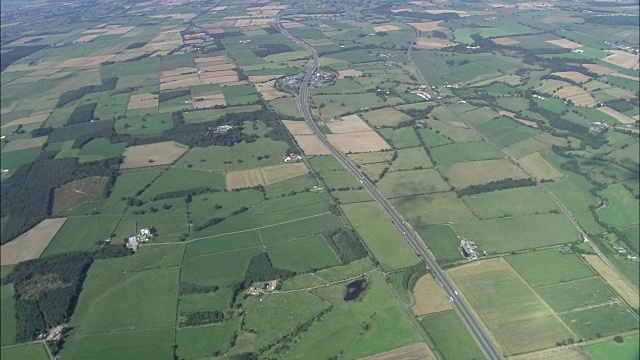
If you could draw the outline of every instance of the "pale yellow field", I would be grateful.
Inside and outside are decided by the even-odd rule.
[[[634,308],[640,307],[640,301],[638,292],[632,287],[616,272],[612,269],[597,255],[584,255],[585,259],[596,271],[616,292],[627,303]]]
[[[100,36],[102,34],[94,34],[90,35],[86,35],[74,41],[77,42],[88,42]]]
[[[573,347],[564,346],[562,347],[556,347],[548,349],[530,353],[519,355],[507,358],[510,360],[554,360],[558,359],[567,360],[590,360],[591,358],[588,354],[583,351],[580,347],[575,346]]]
[[[41,137],[31,138],[14,140],[10,141],[7,145],[2,148],[2,152],[8,152],[25,149],[29,148],[42,146],[47,140],[47,136],[43,136]]]
[[[349,70],[344,70],[338,71],[338,79],[343,79],[348,76],[349,77],[359,77],[363,75],[362,71],[357,70],[353,69],[347,69]]]
[[[171,141],[158,143],[127,147],[124,153],[124,160],[120,167],[122,169],[145,167],[171,164],[189,149],[187,146]]]
[[[424,10],[424,12],[432,14],[454,13],[458,14],[461,17],[466,17],[470,15],[465,11],[449,9],[439,9],[437,10]]]
[[[200,79],[197,75],[193,74],[194,75],[184,75],[177,79],[173,81],[167,82],[160,82],[160,90],[168,90],[187,87],[201,85]]]
[[[257,76],[249,76],[249,79],[252,83],[256,84],[271,81],[269,80],[274,80],[280,77],[282,75],[261,75]]]
[[[332,121],[328,121],[324,124],[330,129],[333,134],[342,134],[360,132],[373,131],[358,115],[349,115],[341,118],[341,120]]]
[[[306,122],[304,121],[299,121],[283,120],[282,122],[292,135],[312,135],[313,133]]]
[[[429,314],[453,309],[452,305],[448,300],[441,286],[430,273],[420,278],[416,283],[414,287],[413,292],[415,299],[415,303],[412,309],[413,313],[417,316],[425,315]]]
[[[129,110],[134,109],[149,108],[158,106],[158,95],[149,93],[142,94],[135,94],[130,97],[127,109]]]
[[[590,77],[578,72],[574,71],[568,71],[564,72],[556,72],[552,74],[558,76],[565,78],[578,82],[585,82],[590,80],[591,78]]]
[[[542,22],[549,23],[572,23],[579,24],[584,23],[584,19],[577,17],[564,16],[556,15],[552,15],[543,19]]]
[[[210,65],[210,63],[201,63],[203,64],[199,65],[199,69],[206,72],[215,72],[234,69],[236,68],[235,64],[231,63],[226,63],[214,65]]]
[[[449,177],[451,184],[457,188],[463,188],[472,185],[484,184],[493,181],[509,178],[518,179],[524,178],[527,176],[508,161],[503,159],[497,160],[487,160],[466,162],[443,166],[441,168],[443,175]]]
[[[575,104],[573,105],[592,107],[596,105],[596,101],[590,94],[580,87],[576,86],[569,86],[571,87],[566,87],[557,91],[556,94],[559,97],[566,100],[570,100]]]
[[[278,98],[290,96],[290,94],[276,90],[272,90],[264,91],[260,92],[260,94],[265,101],[268,101],[273,100]]]
[[[328,140],[340,151],[344,153],[356,153],[377,151],[391,149],[384,139],[379,136],[374,130],[368,130],[370,131],[338,134],[327,134]]]
[[[209,84],[221,84],[235,82],[239,80],[238,76],[239,75],[235,74],[234,75],[230,75],[222,76],[213,75],[205,77],[200,77],[200,81],[202,85]],[[216,74],[214,73],[207,73],[210,74]]]
[[[315,135],[294,135],[295,140],[306,155],[328,155],[332,153],[320,142]]]
[[[582,47],[583,45],[574,42],[566,39],[559,39],[555,40],[551,40],[545,41],[552,44],[558,46],[565,48],[574,49]]]
[[[171,79],[172,77],[189,74],[194,74],[198,70],[194,67],[181,67],[183,68],[178,68],[171,70],[166,71],[162,71],[160,75],[161,80],[166,79]]]
[[[612,74],[616,72],[617,71],[601,65],[595,64],[584,64],[583,66],[592,72],[596,73],[600,75],[605,75]]]
[[[418,343],[383,353],[375,355],[360,359],[361,360],[436,360],[437,358],[433,353],[429,347],[424,343]]]
[[[639,68],[639,55],[633,54],[620,50],[608,50],[613,54],[604,58],[603,60],[616,65],[629,69],[638,70]]]
[[[493,42],[500,45],[511,45],[520,43],[520,42],[516,40],[509,37],[504,37],[500,38],[496,38],[492,39]]]
[[[598,110],[614,118],[620,122],[624,124],[631,124],[635,123],[635,119],[634,119],[623,114],[611,108],[607,107],[599,107]]]
[[[401,28],[395,25],[390,24],[388,25],[384,25],[373,27],[374,31],[378,32],[382,32],[391,31],[400,30]]]
[[[443,21],[441,20],[438,21],[423,22],[413,23],[407,23],[411,26],[415,28],[420,31],[429,31],[440,30],[445,29],[439,26],[439,24]]]
[[[520,163],[531,173],[539,180],[548,179],[556,180],[562,178],[564,175],[550,164],[541,156],[539,152],[535,152],[524,157],[520,159]]]
[[[82,67],[97,66],[104,62],[108,61],[116,55],[101,55],[97,56],[90,56],[74,58],[66,60],[58,64],[54,67],[58,68],[71,67],[69,68]]]
[[[39,257],[62,226],[67,218],[58,218],[56,219],[48,219],[44,220],[24,234],[19,236],[14,240],[1,246],[0,249],[0,265],[7,265],[16,264],[23,261],[34,259]]]
[[[247,170],[232,171],[225,174],[226,190],[232,190],[236,189],[249,188],[260,185],[267,186],[303,175],[308,173],[308,169],[305,164],[301,162],[302,163],[284,164]]]
[[[214,91],[212,92],[202,93],[192,96],[192,105],[194,109],[209,108],[218,105],[223,105],[221,106],[228,105],[226,101],[223,94],[219,91]]]
[[[421,37],[416,40],[415,47],[421,49],[439,49],[453,46],[457,45],[457,43],[450,41],[446,39],[438,38],[425,38]]]

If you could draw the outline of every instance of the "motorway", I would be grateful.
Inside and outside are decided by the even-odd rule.
[[[366,190],[371,194],[394,224],[398,227],[418,255],[423,259],[435,278],[443,287],[445,294],[452,299],[452,304],[486,356],[490,359],[502,359],[502,356],[467,305],[458,293],[447,276],[433,259],[420,239],[406,223],[385,197],[381,195],[373,183],[343,154],[334,147],[320,130],[313,119],[310,109],[308,84],[312,76],[319,69],[319,58],[315,49],[310,45],[295,37],[282,27],[280,22],[284,9],[276,16],[276,25],[279,30],[294,42],[306,48],[313,56],[312,66],[307,70],[297,98],[300,110],[305,120],[317,138],[326,146],[345,168],[358,178]]]

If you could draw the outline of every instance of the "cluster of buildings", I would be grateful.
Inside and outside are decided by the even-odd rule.
[[[322,87],[327,86],[334,82],[337,78],[337,74],[327,70],[319,69],[311,78],[309,84],[310,87]],[[281,78],[276,81],[276,88],[283,88],[289,90],[298,90],[303,82],[305,76],[305,72],[298,74]]]
[[[144,228],[139,231],[137,235],[131,237],[125,238],[125,247],[135,252],[137,251],[140,243],[147,243],[153,236],[153,232],[151,227],[147,227],[149,228]]]
[[[252,295],[260,295],[271,292],[277,289],[279,284],[279,280],[275,279],[277,280],[273,280],[262,282],[253,282],[247,291],[247,294]]]
[[[468,260],[473,260],[477,259],[477,251],[478,249],[476,244],[472,241],[461,238],[460,245],[460,250],[463,257]]]
[[[290,153],[284,160],[285,163],[294,163],[302,159],[303,158],[299,155],[294,153]]]
[[[590,122],[590,131],[591,131],[598,134],[606,132],[609,128],[610,127],[608,124],[601,122]]]

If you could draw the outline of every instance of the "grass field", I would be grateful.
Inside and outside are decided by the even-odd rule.
[[[292,219],[294,221],[258,229],[260,236],[265,245],[272,244],[296,238],[300,238],[343,227],[344,225],[340,219],[329,213],[325,213],[320,215],[299,219]]]
[[[284,142],[261,138],[252,143],[244,143],[237,144],[231,147],[223,146],[212,146],[204,148],[198,147],[193,147],[176,163],[175,167],[185,169],[211,171],[242,170],[279,164],[283,162],[285,153],[288,146]],[[259,155],[262,160],[257,160]]]
[[[33,344],[28,344],[7,348],[0,349],[0,357],[4,360],[22,360],[26,359],[33,360],[49,360],[48,354],[43,344],[41,343],[35,343]]]
[[[613,303],[611,304],[605,304],[595,307],[587,308],[583,310],[566,312],[560,315],[567,325],[581,338],[586,340],[596,338],[600,336],[606,336],[631,330],[638,328],[638,321],[628,309],[619,303]]]
[[[42,254],[47,256],[75,251],[92,251],[98,248],[96,243],[110,237],[118,222],[120,215],[106,215],[69,217]],[[121,237],[125,235],[121,233]],[[112,240],[117,241],[117,239]]]
[[[492,259],[474,263],[448,271],[467,299],[494,336],[505,354],[513,354],[537,350],[554,346],[556,342],[569,338],[573,335],[556,316],[517,275],[503,259]],[[523,322],[528,323],[526,327],[521,326]]]
[[[241,319],[237,318],[221,324],[192,327],[178,328],[176,334],[177,355],[185,359],[196,359],[205,357],[213,354],[226,352],[231,345],[234,335],[239,326],[240,320]]]
[[[447,359],[483,359],[484,355],[455,311],[452,310],[428,315],[419,320],[421,324],[434,342],[439,352]]]
[[[622,184],[615,184],[609,186],[601,192],[601,195],[606,198],[609,202],[608,206],[599,209],[598,213],[602,220],[615,227],[622,229],[634,224],[638,224],[640,217],[640,213],[638,201]]]
[[[588,209],[590,205],[598,205],[597,199],[593,197],[589,191],[593,186],[583,177],[576,174],[569,173],[562,179],[544,185],[555,195],[572,214],[583,229],[588,233],[599,233],[605,230],[596,223]]]
[[[244,232],[213,237],[190,242],[184,255],[185,259],[189,259],[201,256],[226,252],[237,250],[256,248],[260,248],[260,240],[257,231],[242,231]]]
[[[376,184],[384,195],[391,198],[407,196],[419,194],[424,194],[448,191],[450,187],[442,178],[436,170],[428,169],[415,170],[400,172],[388,173]]]
[[[398,171],[410,170],[418,168],[429,168],[434,167],[425,151],[422,147],[412,147],[414,148],[401,149],[397,151],[397,158],[393,162],[389,168],[389,172]]]
[[[109,360],[117,358],[126,358],[135,359],[150,358],[157,359],[170,358],[172,355],[172,347],[175,329],[171,328],[165,328],[161,329],[152,329],[141,331],[127,331],[96,335],[79,338],[70,338],[65,342],[65,346],[60,355],[63,359],[80,360],[86,359],[87,354],[91,354],[91,359],[105,360]],[[114,303],[118,304],[118,300]]]
[[[573,253],[567,254],[563,254],[554,249],[536,251],[505,257],[509,263],[530,286],[535,287],[556,284],[569,281],[591,277],[595,274]],[[548,271],[539,271],[540,264],[543,264]]]
[[[225,187],[224,178],[217,173],[186,169],[181,169],[173,167],[163,172],[140,196],[143,200],[150,200],[155,196],[166,192],[191,189],[201,187],[209,187],[214,189],[223,190]]]
[[[596,277],[581,279],[557,284],[538,287],[536,291],[551,308],[557,312],[563,312],[613,301],[617,301],[617,296],[607,287],[603,281]]]
[[[329,212],[329,205],[326,201],[326,199],[321,199],[321,201],[307,204],[302,204],[298,206],[293,202],[291,202],[292,207],[261,214],[254,214],[253,217],[254,222],[257,227],[261,227],[283,223],[289,221],[322,214]],[[308,197],[309,201],[315,200],[313,197]]]
[[[415,254],[407,242],[393,225],[386,217],[377,203],[367,202],[342,205],[342,208],[351,223],[362,238],[367,246],[385,269],[389,270],[402,268],[416,264],[418,260]]]
[[[392,108],[383,108],[385,109],[376,110],[362,113],[362,117],[368,122],[375,127],[386,126],[394,126],[398,125],[402,121],[410,120],[412,118],[407,115],[399,111]]]
[[[462,260],[463,258],[459,248],[460,244],[460,240],[452,228],[447,225],[435,225],[431,226],[415,228],[417,232],[429,249],[433,254],[438,262],[442,264]]]
[[[301,273],[307,272],[318,269],[339,265],[340,261],[337,256],[333,252],[321,234],[280,242],[267,246],[267,251],[275,267],[281,268]]]
[[[94,263],[89,271],[75,312],[69,324],[75,328],[70,337],[77,338],[88,335],[103,334],[117,331],[168,328],[175,326],[175,320],[177,305],[178,280],[180,269],[175,267],[156,268],[138,272],[123,273],[123,266],[130,259],[124,258],[120,261],[107,261]],[[146,302],[145,299],[154,299]]]
[[[464,202],[475,215],[479,219],[486,219],[509,216],[517,216],[547,213],[551,211],[559,211],[552,200],[541,190],[535,187],[522,187],[484,193],[461,197]]]
[[[500,159],[501,155],[489,145],[484,142],[466,142],[462,143],[456,143],[447,145],[439,146],[430,150],[432,158],[439,165],[445,165],[462,162],[483,160]]]
[[[197,284],[210,285],[216,285],[221,287],[230,285],[243,279],[249,260],[261,251],[257,248],[244,249],[223,253],[193,257],[184,261],[181,274],[181,281]],[[217,274],[213,278],[211,274]]]
[[[630,336],[625,336],[623,343],[619,344],[611,340],[590,345],[584,346],[581,348],[590,355],[593,360],[624,359],[637,359],[640,355],[640,339],[638,334]]]
[[[450,183],[457,188],[463,188],[471,185],[484,184],[493,181],[509,178],[518,179],[527,177],[513,165],[503,158],[498,160],[488,160],[468,162],[442,166],[440,169],[443,175],[449,178]]]
[[[402,127],[394,131],[390,139],[395,149],[400,149],[409,148],[413,147],[420,146],[420,142],[416,133],[412,127]]]
[[[421,226],[448,223],[455,223],[463,221],[470,221],[475,220],[474,216],[461,200],[457,198],[455,194],[451,192],[442,193],[427,195],[418,195],[392,199],[391,203],[395,206],[405,219],[415,226]]]
[[[16,325],[15,302],[14,295],[15,297],[15,290],[13,284],[8,284],[1,287],[0,288],[0,346],[14,345],[16,341]]]
[[[456,223],[455,227],[462,235],[476,242],[481,250],[500,253],[549,245],[568,243],[578,240],[574,228],[562,214],[541,214],[536,215],[465,222]]]
[[[421,341],[420,337],[413,327],[379,274],[376,272],[369,274],[366,292],[361,295],[361,301],[343,301],[345,284],[338,284],[313,290],[313,293],[328,302],[332,303],[334,307],[328,314],[315,324],[291,347],[291,351],[282,359],[300,359],[307,358],[309,354],[314,354],[314,357],[323,358],[338,356],[350,359],[356,359],[391,350]]]

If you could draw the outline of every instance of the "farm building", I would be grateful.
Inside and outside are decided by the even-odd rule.
[[[278,286],[279,282],[279,280],[275,279],[277,280],[272,280],[264,282],[256,282],[252,283],[250,287],[247,291],[247,294],[252,295],[259,295],[276,290]]]
[[[287,163],[294,163],[302,159],[303,158],[299,155],[294,153],[292,153],[283,160]]]

